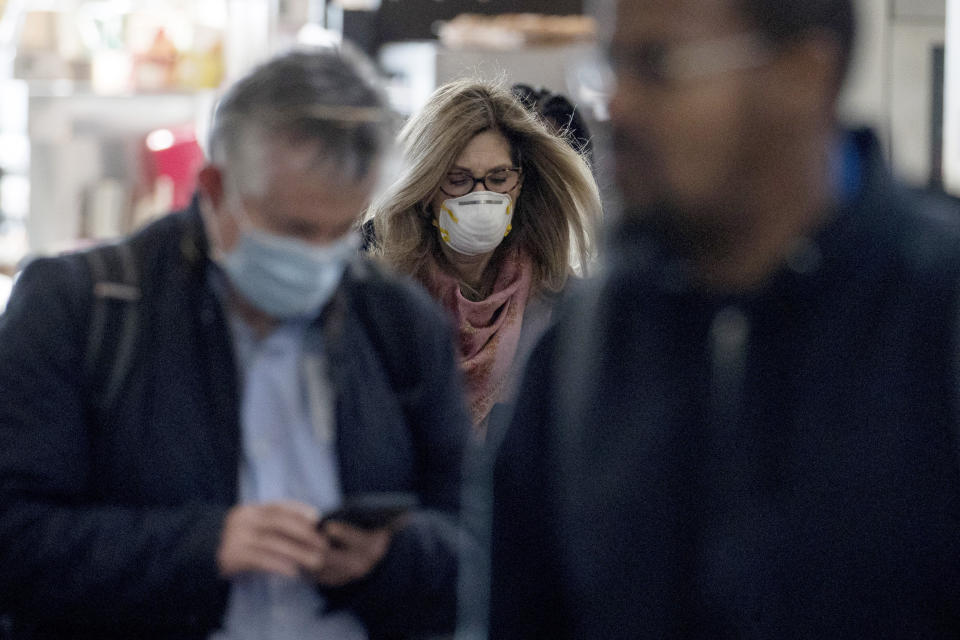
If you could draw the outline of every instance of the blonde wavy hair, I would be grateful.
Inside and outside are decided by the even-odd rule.
[[[399,179],[372,204],[366,216],[373,219],[376,238],[374,251],[397,270],[417,277],[429,255],[439,255],[441,250],[429,204],[449,170],[471,139],[479,133],[492,130],[501,133],[510,144],[514,162],[522,169],[522,186],[512,222],[513,230],[496,250],[491,264],[517,244],[531,256],[534,267],[533,277],[535,289],[561,290],[574,266],[585,272],[594,256],[594,232],[601,216],[601,205],[597,185],[583,156],[573,149],[566,139],[551,132],[550,127],[523,106],[503,84],[460,79],[436,89],[423,109],[406,123],[398,137],[404,168]]]

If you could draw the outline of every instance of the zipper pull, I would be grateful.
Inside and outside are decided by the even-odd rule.
[[[727,306],[718,311],[711,322],[710,331],[711,367],[711,390],[713,398],[713,404],[719,416],[726,421],[735,422],[738,417],[746,364],[747,347],[751,323],[742,310],[735,306]]]

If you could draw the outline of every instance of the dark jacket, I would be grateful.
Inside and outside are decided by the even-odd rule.
[[[197,209],[158,220],[132,238],[141,273],[140,327],[135,354],[115,405],[99,410],[92,398],[95,377],[83,373],[92,305],[90,272],[80,255],[36,259],[22,273],[0,325],[0,595],[20,627],[34,628],[38,636],[108,638],[200,638],[221,622],[229,585],[217,577],[216,554],[224,516],[236,500],[240,440],[237,375],[231,341],[221,306],[209,283],[205,243]],[[382,564],[363,583],[325,593],[332,606],[353,608],[375,637],[398,637],[407,632],[448,628],[452,622],[458,532],[455,526],[462,450],[468,430],[447,324],[427,295],[358,258],[316,326],[322,333],[336,398],[337,443],[341,484],[345,494],[366,491],[416,491],[423,506],[394,540]]]
[[[627,222],[618,230],[613,262],[606,277],[568,307],[532,357],[514,420],[500,450],[495,471],[492,552],[491,638],[531,639],[957,637],[960,632],[960,458],[958,454],[958,285],[960,281],[960,235],[953,211],[920,210],[915,199],[890,182],[872,136],[859,134],[857,141],[862,168],[859,190],[806,245],[800,248],[760,291],[748,296],[708,296],[688,287],[683,267],[641,223]]]

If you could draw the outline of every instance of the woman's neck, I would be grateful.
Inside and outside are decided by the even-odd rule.
[[[445,245],[441,245],[442,253],[452,272],[467,289],[483,297],[486,296],[485,287],[490,284],[490,276],[488,272],[494,252],[490,252],[474,256],[464,255],[449,248]]]

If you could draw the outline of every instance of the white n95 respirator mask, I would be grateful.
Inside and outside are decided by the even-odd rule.
[[[442,204],[434,220],[434,225],[438,228],[441,240],[456,252],[466,255],[479,255],[493,251],[512,230],[511,222],[513,211],[512,199],[509,195],[486,191],[475,191],[462,196],[445,200]]]

